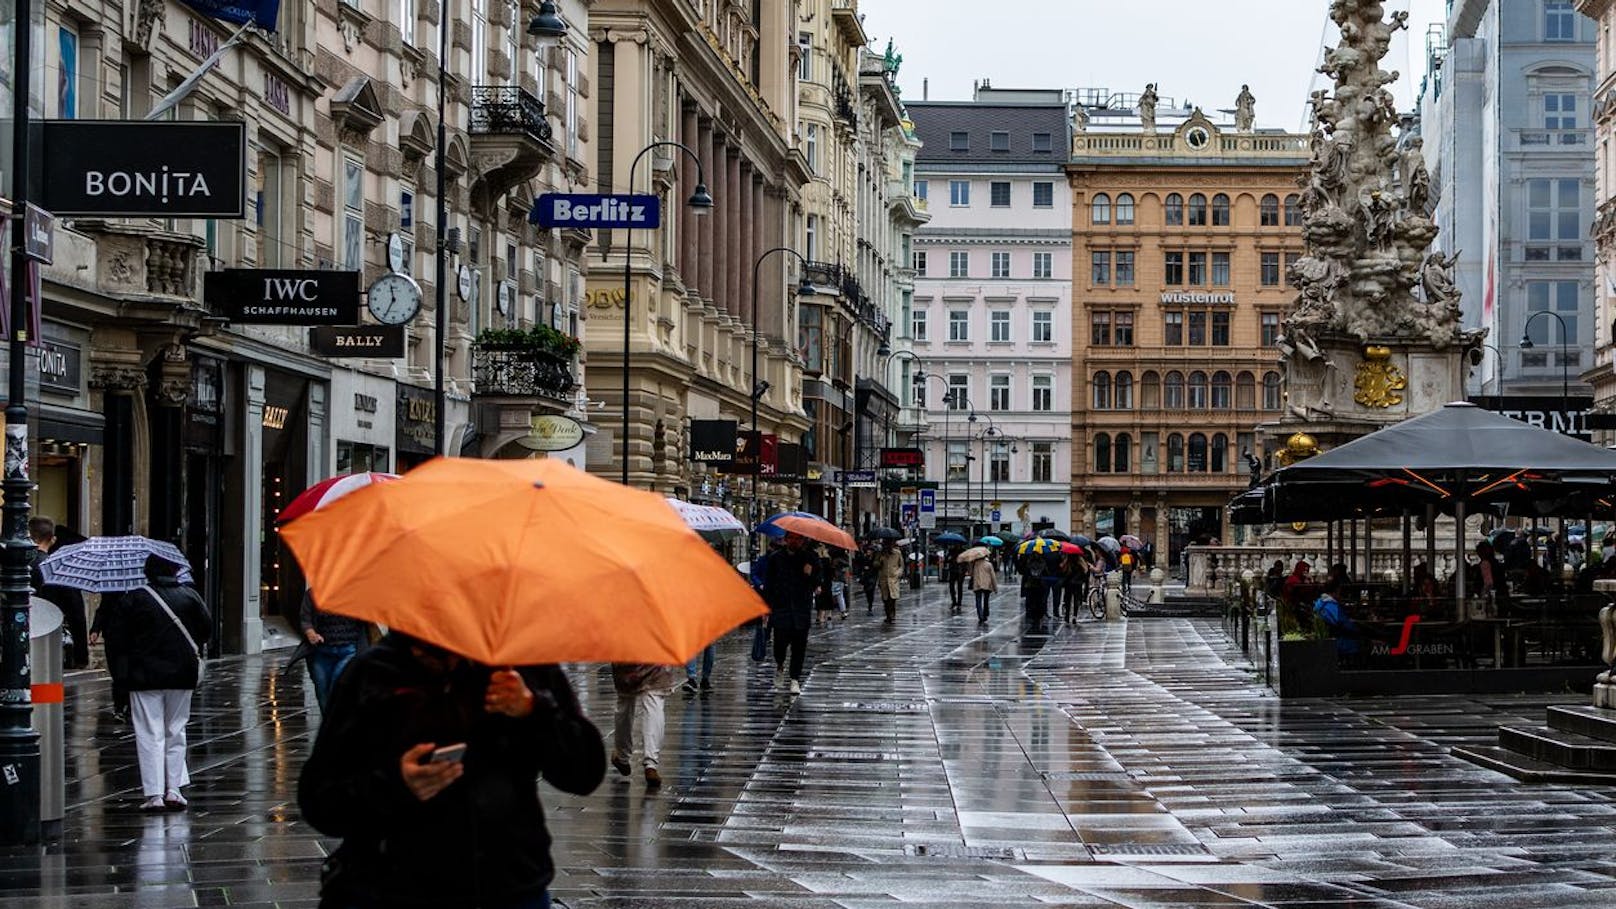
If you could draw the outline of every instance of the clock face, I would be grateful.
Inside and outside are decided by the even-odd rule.
[[[421,291],[415,281],[406,274],[387,274],[373,283],[367,293],[367,307],[374,318],[382,324],[393,325],[405,324],[414,318],[419,311],[421,303]]]
[[[1189,146],[1193,149],[1199,149],[1204,147],[1209,143],[1210,136],[1206,129],[1199,127],[1194,127],[1186,132],[1186,139]]]

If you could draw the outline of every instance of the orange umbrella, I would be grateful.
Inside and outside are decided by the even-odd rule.
[[[490,666],[595,661],[681,664],[725,632],[768,611],[749,585],[684,522],[663,497],[596,478],[554,459],[499,461],[439,458],[396,480],[336,501],[282,528],[282,536],[298,558],[321,610],[387,625]]]

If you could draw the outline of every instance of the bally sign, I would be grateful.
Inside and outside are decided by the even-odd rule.
[[[538,197],[530,214],[530,221],[544,228],[616,229],[627,228],[657,228],[660,223],[660,199],[653,195],[634,195],[568,194],[550,193]]]
[[[359,275],[358,271],[225,269],[206,273],[204,277],[204,302],[222,310],[228,320],[235,323],[301,325],[355,325],[359,316]]]
[[[42,205],[58,216],[121,216],[243,218],[246,212],[245,124],[241,122],[50,120],[42,121]]]
[[[367,325],[363,326],[323,326],[310,328],[310,347],[313,352],[322,356],[337,358],[355,357],[376,358],[402,358],[405,353],[405,332],[403,325]]]

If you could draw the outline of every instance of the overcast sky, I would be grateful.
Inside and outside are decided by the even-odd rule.
[[[860,0],[866,28],[877,51],[892,37],[904,59],[899,79],[905,100],[920,100],[927,80],[930,100],[970,100],[973,82],[985,78],[998,88],[1108,88],[1113,91],[1139,93],[1147,82],[1159,82],[1158,93],[1181,104],[1188,100],[1208,111],[1232,107],[1242,83],[1249,83],[1256,98],[1257,126],[1295,130],[1302,125],[1308,91],[1326,83],[1314,73],[1322,42],[1338,39],[1327,15],[1329,0],[926,0]],[[1444,0],[1387,0],[1387,11],[1410,9],[1410,31],[1401,34],[1382,66],[1404,74],[1393,88],[1404,109],[1411,109],[1424,66],[1426,28],[1443,17]]]

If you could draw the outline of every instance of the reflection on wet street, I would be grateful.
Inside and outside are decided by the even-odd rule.
[[[894,630],[856,608],[846,622],[812,633],[804,694],[796,698],[771,691],[773,667],[748,660],[749,631],[721,643],[712,693],[670,697],[661,792],[614,774],[588,798],[543,791],[559,870],[554,894],[565,907],[825,907],[1030,905],[1113,906],[1571,907],[1616,905],[1616,791],[1521,784],[1447,755],[1453,744],[1493,741],[1499,723],[1531,722],[1553,698],[1440,696],[1280,703],[1223,640],[1216,620],[1156,618],[1062,626],[1049,635],[1022,633],[1010,595],[999,595],[993,625],[983,630],[930,589],[905,601]],[[294,787],[317,717],[311,688],[275,658],[226,661],[211,672],[192,719],[192,811],[155,817],[139,814],[132,731],[111,716],[106,680],[89,675],[69,686],[68,814],[64,839],[44,854],[0,854],[0,890],[18,907],[314,906],[326,841],[299,820]],[[587,712],[609,730],[613,692],[606,672],[592,667],[573,673]]]

